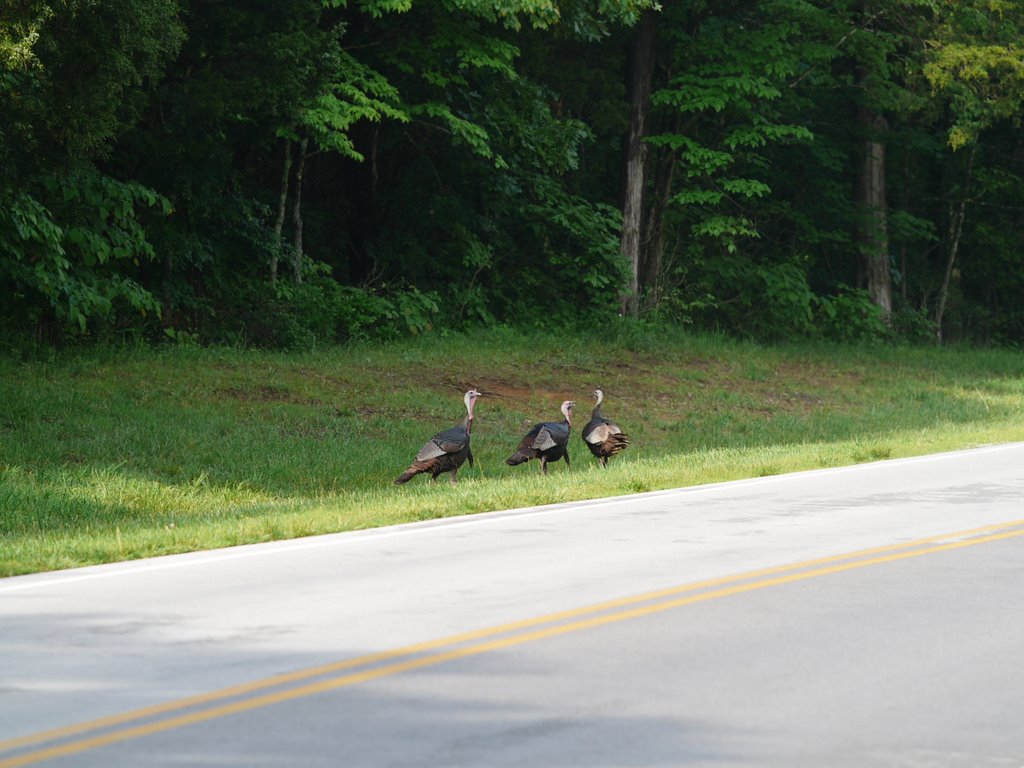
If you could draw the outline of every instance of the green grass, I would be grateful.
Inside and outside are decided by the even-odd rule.
[[[96,349],[29,364],[0,358],[0,576],[500,509],[760,476],[1024,439],[1024,355],[1017,352],[796,345],[763,347],[707,336],[626,332],[563,337],[496,332],[295,354],[183,347],[129,350]],[[558,462],[544,479],[535,463],[512,468],[502,462],[531,423],[559,418],[558,405],[566,397],[578,400],[577,427],[586,421],[593,387],[606,390],[605,410],[631,434],[634,443],[603,472],[573,432],[571,469]],[[400,488],[391,484],[428,437],[462,418],[461,394],[472,385],[482,389],[473,436],[477,469],[463,468],[457,488],[419,478]]]

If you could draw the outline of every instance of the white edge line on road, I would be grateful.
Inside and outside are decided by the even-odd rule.
[[[36,589],[78,582],[256,557],[270,556],[300,550],[351,544],[369,539],[388,538],[413,534],[432,529],[482,525],[499,522],[512,518],[539,516],[598,506],[611,506],[659,496],[690,495],[737,487],[777,482],[793,478],[847,472],[872,467],[945,460],[962,456],[1024,447],[1024,443],[1009,443],[955,451],[810,470],[633,494],[504,510],[489,511],[375,528],[323,534],[295,539],[168,555],[80,568],[11,577],[0,580],[0,594]]]

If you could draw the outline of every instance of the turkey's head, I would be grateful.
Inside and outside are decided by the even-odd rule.
[[[571,425],[571,418],[572,412],[575,406],[574,401],[568,400],[563,402],[561,406],[561,410],[567,422]]]

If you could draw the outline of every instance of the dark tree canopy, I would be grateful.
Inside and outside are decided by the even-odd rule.
[[[100,3],[33,0],[0,10],[0,316],[7,337],[52,342],[117,334],[284,346],[392,336],[492,324],[550,327],[605,321],[624,310],[658,322],[683,323],[763,339],[806,337],[1024,344],[1024,133],[1024,6],[1010,0],[750,0],[654,4],[645,0],[278,1],[122,0]]]

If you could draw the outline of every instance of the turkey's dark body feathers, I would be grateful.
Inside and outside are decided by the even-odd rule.
[[[547,464],[564,458],[566,464],[570,466],[570,457],[568,451],[568,442],[570,431],[569,423],[545,422],[536,425],[523,437],[516,450],[506,461],[508,465],[515,466],[533,459],[540,459],[543,473],[547,472]]]
[[[451,481],[455,483],[457,470],[468,460],[471,468],[474,464],[470,446],[470,430],[468,416],[461,424],[438,433],[421,448],[409,468],[395,480],[395,484],[403,484],[418,474],[430,473],[432,481],[445,472],[451,473]]]

